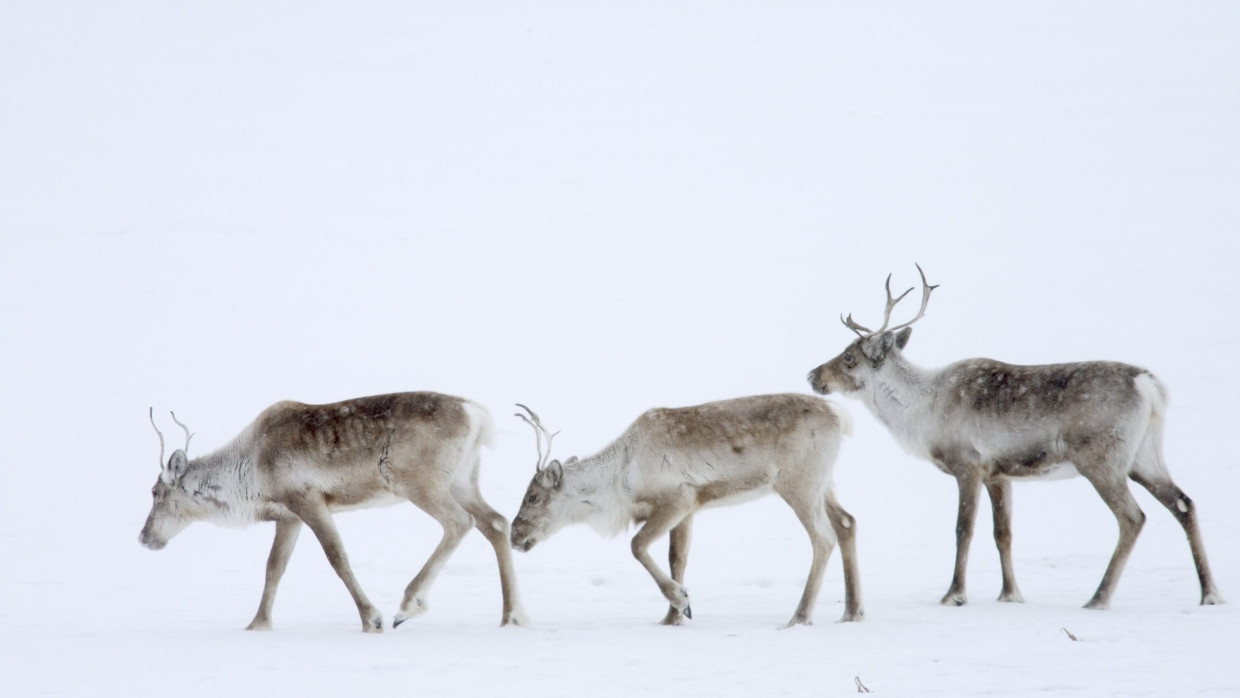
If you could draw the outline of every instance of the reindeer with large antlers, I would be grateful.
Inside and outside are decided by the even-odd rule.
[[[194,521],[209,520],[241,524],[274,520],[276,528],[259,609],[247,630],[269,630],[275,593],[304,522],[316,534],[333,568],[355,600],[365,632],[382,632],[382,615],[367,598],[353,574],[332,517],[332,512],[410,501],[437,520],[445,530],[440,543],[407,588],[393,627],[427,610],[426,597],[433,580],[471,527],[477,527],[493,546],[499,566],[503,610],[501,624],[524,624],[524,615],[517,596],[506,520],[482,499],[478,482],[481,449],[492,445],[494,428],[489,413],[482,405],[460,398],[427,391],[364,397],[326,405],[280,402],[266,409],[230,443],[215,452],[190,460],[186,454],[191,434],[186,426],[186,449],[179,449],[164,463],[164,437],[159,431],[161,473],[152,491],[153,505],[139,538],[142,545],[156,551]]]
[[[1087,362],[1021,367],[987,359],[967,359],[934,371],[918,368],[902,356],[914,323],[923,317],[933,288],[918,265],[923,290],[921,308],[911,321],[889,328],[892,309],[910,290],[893,299],[888,276],[883,326],[873,331],[841,315],[843,324],[859,336],[842,353],[809,373],[810,386],[821,395],[836,392],[859,397],[908,453],[930,461],[957,480],[959,492],[956,559],[952,582],[941,603],[960,606],[966,602],[965,575],[980,485],[985,485],[992,504],[995,537],[1002,569],[1001,601],[1023,601],[1013,574],[1010,524],[1012,479],[1081,475],[1088,479],[1119,521],[1119,540],[1100,584],[1086,608],[1107,609],[1117,582],[1145,519],[1126,482],[1129,478],[1146,488],[1173,514],[1185,530],[1199,579],[1202,605],[1225,603],[1210,573],[1193,503],[1172,481],[1162,455],[1162,434],[1167,404],[1167,389],[1152,373],[1140,368],[1115,362]]]
[[[813,558],[803,595],[788,625],[809,624],[827,560],[838,540],[844,567],[844,622],[863,619],[855,547],[855,520],[835,500],[832,473],[840,443],[852,426],[847,414],[832,403],[804,395],[769,395],[748,397],[676,409],[651,409],[640,416],[618,439],[598,453],[585,459],[549,460],[552,437],[533,411],[518,415],[535,429],[539,455],[536,471],[511,529],[513,547],[524,552],[569,523],[587,522],[604,535],[617,535],[633,522],[642,524],[631,542],[632,553],[654,579],[670,606],[662,624],[676,625],[691,616],[688,592],[683,586],[693,515],[703,507],[735,504],[775,491],[791,506],[811,538]],[[647,551],[653,541],[668,532],[671,577],[658,567]]]

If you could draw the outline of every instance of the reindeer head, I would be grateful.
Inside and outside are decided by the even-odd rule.
[[[893,297],[890,288],[891,275],[887,277],[886,286],[887,298],[882,327],[873,331],[855,322],[850,314],[847,318],[841,317],[843,324],[858,335],[858,339],[854,340],[841,354],[811,371],[807,378],[814,391],[821,394],[855,392],[864,388],[870,376],[881,368],[891,352],[903,349],[911,335],[911,325],[923,317],[932,291],[939,286],[928,284],[921,267],[917,265],[922,282],[923,293],[920,310],[913,319],[898,326],[889,328],[891,313],[897,303],[911,292],[912,287],[898,297]]]
[[[571,457],[563,464],[557,460],[549,460],[551,454],[550,447],[555,434],[548,431],[534,412],[527,407],[519,404],[529,415],[516,414],[535,430],[539,458],[536,464],[536,472],[526,491],[519,511],[511,526],[511,545],[519,551],[528,551],[538,542],[548,537],[567,524],[582,520],[588,516],[588,502],[581,502],[578,497],[568,495],[565,483],[566,466],[573,466],[577,458]],[[547,452],[543,454],[542,441],[545,436],[547,444]]]
[[[153,407],[149,415],[160,441],[160,457],[161,473],[152,490],[153,502],[151,510],[139,537],[139,543],[152,550],[161,550],[168,541],[194,521],[201,517],[198,511],[200,504],[184,487],[184,478],[189,466],[187,451],[192,435],[186,426],[172,416],[173,421],[186,432],[186,444],[184,449],[177,449],[165,463],[164,458],[164,438],[153,421]]]

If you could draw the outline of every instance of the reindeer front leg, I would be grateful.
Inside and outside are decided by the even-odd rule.
[[[949,589],[941,600],[940,604],[960,606],[967,602],[966,587],[966,573],[968,556],[975,520],[980,480],[980,474],[972,467],[966,466],[947,467],[943,469],[956,475],[959,490],[958,511],[956,530],[956,556],[953,577]]]
[[[1023,603],[1023,598],[1016,583],[1011,553],[1011,481],[1006,479],[993,479],[986,482],[986,487],[992,504],[993,526],[993,534],[1000,558],[1002,578],[1002,588],[998,601]]]
[[[272,547],[266,565],[265,583],[258,610],[251,623],[247,626],[246,630],[270,630],[272,608],[278,585],[284,573],[302,527],[302,523],[299,519],[276,520],[276,531]]]
[[[313,530],[323,548],[330,564],[347,588],[357,607],[361,619],[364,632],[380,633],[383,629],[383,621],[381,613],[368,599],[357,580],[349,564],[344,547],[326,504],[320,495],[312,494],[287,505]]]
[[[688,515],[669,532],[669,562],[672,579],[676,582],[683,585],[691,536],[692,524],[692,515]],[[661,624],[666,625],[680,625],[685,617],[675,606],[671,606]]]
[[[672,608],[681,613],[687,618],[692,618],[688,592],[681,584],[664,573],[650,556],[648,549],[651,543],[680,523],[692,511],[692,507],[686,503],[678,502],[669,502],[658,506],[631,541],[632,553],[654,579],[660,590],[670,603]]]

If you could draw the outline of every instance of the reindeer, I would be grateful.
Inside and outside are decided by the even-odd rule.
[[[775,491],[793,508],[809,535],[814,555],[802,598],[788,625],[810,624],[825,565],[838,539],[844,564],[845,608],[841,621],[859,621],[863,618],[855,548],[855,520],[834,498],[832,471],[843,435],[852,433],[848,414],[832,403],[802,395],[768,395],[742,398],[676,409],[651,409],[640,416],[619,438],[591,458],[548,461],[552,437],[534,412],[519,404],[529,415],[517,414],[535,429],[539,457],[535,473],[511,528],[513,547],[524,552],[569,523],[587,522],[603,535],[618,535],[631,521],[642,525],[632,540],[631,552],[649,573],[671,605],[661,624],[678,625],[692,616],[688,591],[683,587],[693,516],[702,507],[736,504]],[[670,530],[670,577],[662,571],[647,552],[651,542]],[[547,454],[542,451],[542,437],[546,436]]]
[[[1011,553],[1011,479],[1085,476],[1114,514],[1119,524],[1119,540],[1098,589],[1085,608],[1107,609],[1117,582],[1145,519],[1125,480],[1131,479],[1144,487],[1175,516],[1185,530],[1200,581],[1202,605],[1225,603],[1210,573],[1193,503],[1172,481],[1162,455],[1162,436],[1168,393],[1162,382],[1147,370],[1120,363],[1098,361],[1035,366],[1017,366],[982,358],[964,360],[937,370],[920,369],[901,355],[911,336],[911,325],[923,317],[933,288],[918,265],[923,291],[920,310],[911,321],[888,328],[893,307],[913,289],[893,299],[889,275],[883,325],[874,331],[841,316],[842,323],[859,336],[842,353],[809,373],[809,385],[821,395],[836,392],[859,397],[909,454],[928,460],[957,480],[959,493],[954,574],[942,604],[959,606],[966,602],[966,563],[974,525],[979,485],[984,483],[992,504],[995,540],[1001,560],[1002,586],[998,601],[1023,602],[1014,577]]]
[[[284,401],[267,408],[228,445],[213,453],[190,460],[186,454],[192,434],[173,414],[173,419],[186,432],[186,448],[176,450],[164,464],[164,439],[150,414],[160,441],[161,473],[152,491],[154,502],[138,541],[150,550],[158,550],[193,521],[204,520],[240,524],[274,520],[276,529],[259,608],[247,630],[269,630],[275,593],[304,522],[320,541],[329,561],[356,602],[364,632],[383,632],[383,617],[366,596],[354,576],[332,517],[332,512],[411,501],[443,525],[443,539],[406,590],[393,627],[427,610],[426,596],[435,577],[471,527],[476,526],[492,545],[498,561],[503,601],[501,625],[526,623],[518,598],[509,545],[507,521],[484,501],[477,485],[481,447],[493,445],[494,425],[486,407],[461,398],[426,391],[364,397],[319,406]]]

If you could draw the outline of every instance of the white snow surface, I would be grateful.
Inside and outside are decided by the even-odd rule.
[[[0,692],[7,696],[487,695],[822,696],[869,690],[882,695],[1235,695],[1240,692],[1240,513],[1235,448],[1240,342],[1240,5],[1230,2],[511,2],[48,2],[0,4],[0,436]],[[626,544],[571,526],[515,561],[530,628],[499,628],[499,580],[490,546],[474,531],[438,578],[426,614],[382,635],[363,635],[355,608],[312,535],[303,535],[276,601],[273,632],[242,631],[257,606],[272,525],[230,529],[197,523],[155,554],[136,543],[159,467],[147,407],[154,406],[172,448],[181,442],[169,409],[195,431],[191,456],[223,445],[275,400],[323,401],[421,388],[472,397],[496,414],[497,446],[483,455],[483,494],[512,517],[536,461],[530,429],[508,414],[523,401],[557,431],[557,457],[599,450],[644,409],[768,392],[809,392],[804,375],[851,340],[838,315],[878,322],[888,272],[897,291],[917,283],[914,261],[940,286],[905,353],[926,368],[977,355],[1023,364],[1111,358],[1151,368],[1172,388],[1165,449],[1173,476],[1196,503],[1215,575],[1233,604],[1204,608],[1182,529],[1144,490],[1134,493],[1149,517],[1108,612],[1084,611],[1116,542],[1115,520],[1083,479],[1015,485],[1015,564],[1026,604],[1001,604],[988,501],[983,495],[970,561],[968,605],[941,607],[954,555],[955,481],[901,451],[859,402],[836,397],[857,422],[836,466],[837,496],[856,518],[866,621],[838,625],[843,589],[838,552],[830,561],[813,626],[785,630],[809,565],[808,537],[777,497],[699,514],[687,575],[695,619],[679,629],[657,626],[667,605]],[[336,517],[360,583],[391,621],[406,585],[441,535],[427,515],[408,505]]]

